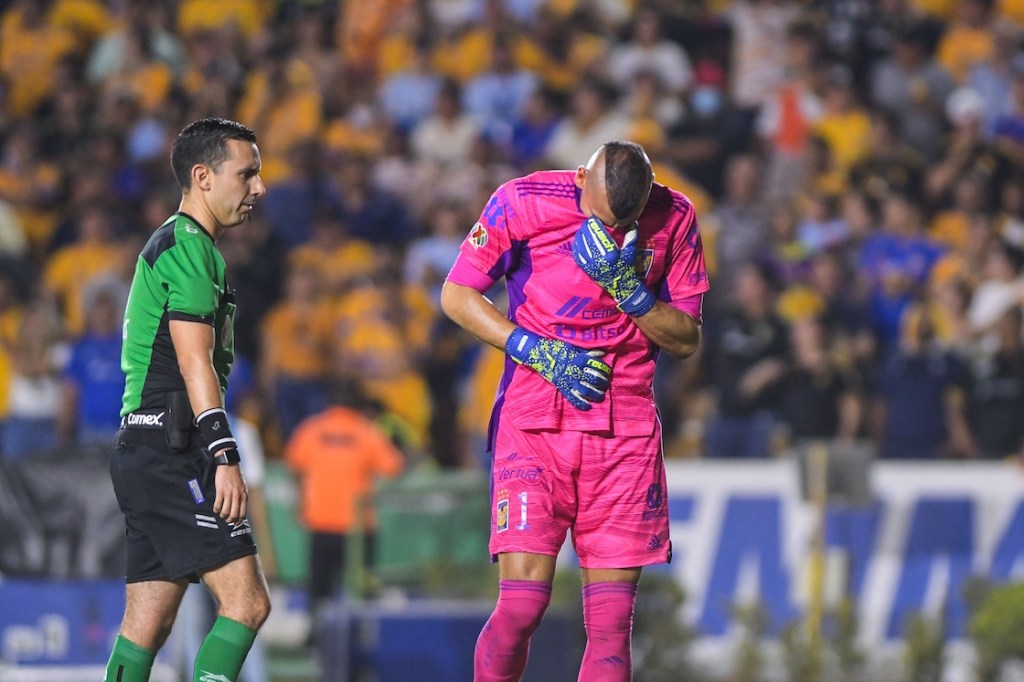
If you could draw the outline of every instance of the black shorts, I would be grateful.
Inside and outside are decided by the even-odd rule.
[[[115,437],[110,462],[110,473],[119,505],[126,518],[127,554],[126,581],[130,583],[160,579],[175,580],[186,576],[191,582],[198,582],[201,573],[238,558],[254,554],[256,549],[248,519],[233,528],[213,512],[215,497],[215,468],[209,456],[195,445],[183,452],[173,452],[168,445],[164,429],[121,429]]]

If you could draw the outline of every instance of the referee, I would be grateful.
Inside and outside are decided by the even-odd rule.
[[[198,651],[193,680],[235,680],[257,632],[270,611],[269,595],[246,514],[247,490],[238,466],[239,454],[226,417],[223,400],[233,356],[233,295],[227,284],[224,261],[214,244],[225,231],[245,221],[256,199],[267,191],[259,175],[261,162],[254,132],[240,123],[208,117],[191,123],[178,135],[171,152],[171,166],[183,193],[179,210],[153,233],[138,258],[124,320],[122,367],[127,377],[120,422],[109,465],[114,488],[127,525],[126,605],[123,620],[106,669],[106,682],[147,682],[156,653],[165,642],[189,582],[204,581],[220,604],[217,620]]]

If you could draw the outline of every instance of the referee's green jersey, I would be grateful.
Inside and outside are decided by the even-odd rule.
[[[153,233],[138,258],[124,318],[121,366],[126,376],[121,416],[136,410],[167,408],[167,393],[186,390],[169,331],[169,320],[185,320],[213,325],[215,330],[214,366],[221,387],[222,399],[227,387],[227,378],[234,358],[233,327],[235,306],[232,294],[227,290],[224,261],[209,233],[190,216],[179,211]]]

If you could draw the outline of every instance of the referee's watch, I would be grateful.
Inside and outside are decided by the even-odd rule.
[[[237,448],[233,447],[229,447],[221,450],[212,458],[215,466],[235,465],[240,463],[240,454]]]

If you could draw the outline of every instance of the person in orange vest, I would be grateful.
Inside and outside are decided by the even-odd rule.
[[[331,403],[325,410],[302,421],[286,443],[285,458],[299,477],[301,493],[300,511],[302,520],[310,534],[309,576],[308,585],[311,612],[315,614],[333,595],[345,568],[349,534],[361,531],[364,543],[363,556],[366,564],[372,564],[376,520],[373,502],[373,485],[379,477],[391,478],[398,475],[404,467],[404,457],[381,428],[358,408],[365,403],[350,384],[331,387]]]

